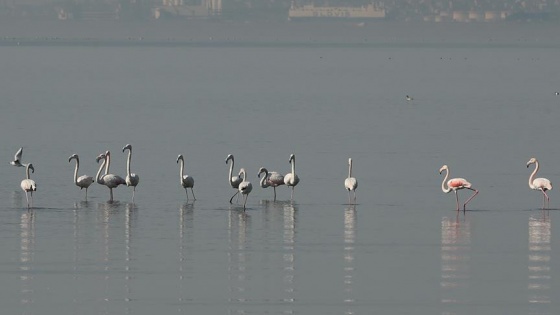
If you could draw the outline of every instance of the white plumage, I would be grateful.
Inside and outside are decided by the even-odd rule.
[[[291,196],[291,200],[293,200],[294,189],[295,187],[299,182],[299,177],[296,175],[295,170],[295,155],[291,153],[290,157],[289,162],[291,165],[291,173],[286,174],[284,177],[284,184],[292,188]]]
[[[110,160],[110,152],[106,150],[105,154],[100,154],[96,159],[97,162],[103,158],[103,162],[100,167],[97,174],[96,179],[99,184],[107,186],[110,190],[110,199],[109,201],[113,202],[113,189],[121,185],[125,185],[126,181],[121,177],[113,174],[109,174]],[[105,174],[101,176],[101,171],[105,165]]]
[[[74,173],[74,183],[81,189],[86,189],[86,192],[85,197],[87,201],[88,188],[94,181],[93,177],[85,175],[78,177],[79,165],[79,156],[76,154],[74,154],[69,157],[69,161],[70,163],[72,159],[76,159],[76,163]]]
[[[180,163],[180,181],[182,186],[185,190],[187,197],[187,201],[189,197],[188,190],[186,189],[190,188],[193,196],[193,199],[196,200],[193,189],[194,185],[194,180],[192,176],[185,174],[184,173],[184,159],[183,155],[179,154],[177,158],[177,163],[181,162]]]
[[[284,185],[284,176],[279,173],[274,171],[270,172],[265,168],[261,167],[258,174],[258,178],[260,178],[260,185],[262,188],[273,187],[274,191],[274,201],[276,201],[276,187],[282,185]],[[262,173],[266,174],[261,178]]]
[[[129,150],[127,160],[127,175],[125,180],[126,184],[129,188],[131,186],[133,187],[133,191],[132,202],[134,202],[135,189],[139,182],[139,177],[136,173],[131,173],[130,168],[132,151],[132,147],[129,143],[123,147],[122,151],[125,152],[125,150]]]
[[[549,202],[549,197],[546,192],[547,191],[553,189],[551,182],[546,178],[534,178],[539,169],[539,163],[537,159],[533,157],[526,163],[528,168],[531,164],[535,164],[535,170],[530,175],[528,183],[530,188],[534,190],[540,190],[543,194],[543,209],[546,209],[546,207]]]
[[[35,181],[31,180],[30,178],[30,174],[29,170],[31,169],[34,174],[34,169],[33,165],[30,163],[26,165],[26,179],[22,180],[20,185],[21,185],[22,190],[24,190],[26,195],[27,205],[28,209],[30,207],[30,203],[28,195],[29,191],[31,195],[31,208],[33,204],[33,191],[36,191],[37,187]]]
[[[233,198],[237,195],[238,195],[239,191],[238,189],[239,185],[243,180],[240,175],[241,171],[238,176],[233,176],[234,160],[234,156],[230,153],[225,160],[226,164],[226,166],[231,159],[231,163],[230,165],[228,179],[230,186],[234,189],[236,189],[236,193],[230,198],[229,202],[232,203]]]
[[[252,184],[248,181],[246,179],[246,173],[245,169],[241,168],[240,170],[240,174],[242,177],[242,181],[239,185],[238,188],[238,192],[240,192],[244,197],[244,202],[243,207],[245,211],[246,208],[246,204],[249,193],[252,191]]]
[[[14,160],[9,163],[12,165],[18,167],[25,167],[26,165],[21,163],[22,153],[23,148],[21,146],[14,156]]]
[[[345,180],[344,185],[348,192],[349,203],[352,203],[350,193],[352,190],[353,194],[353,202],[355,205],[356,201],[356,190],[358,186],[358,182],[357,182],[356,178],[352,177],[352,167],[353,163],[352,162],[352,158],[349,158],[348,161],[349,169],[348,176]]]

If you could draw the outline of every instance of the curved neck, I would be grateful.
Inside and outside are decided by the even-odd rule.
[[[349,164],[349,169],[348,178],[351,178],[352,176],[352,161],[350,161]]]
[[[231,184],[233,182],[232,179],[234,165],[234,161],[233,157],[229,160],[231,160],[231,162],[229,170],[229,175],[228,180]]]
[[[445,169],[446,174],[442,182],[441,188],[443,192],[448,193],[452,190],[448,187],[446,187],[446,182],[449,176],[449,170],[447,169]]]
[[[106,154],[106,157],[105,162],[106,160],[105,169],[105,174],[106,176],[109,172],[110,164],[110,154]]]
[[[242,172],[241,170],[241,174],[244,182],[245,180],[246,182],[246,173],[244,169]]]
[[[266,188],[270,186],[268,184],[267,182],[269,175],[268,171],[264,171],[260,174],[264,173],[264,175],[261,179],[260,181],[260,185],[262,188]]]
[[[76,158],[76,162],[74,174],[74,182],[77,183],[78,172],[79,168],[79,160],[80,159]]]
[[[180,176],[181,180],[183,179],[184,169],[184,160],[182,159],[180,159]]]
[[[129,177],[131,173],[130,168],[132,149],[127,149],[129,150],[128,154],[127,163],[127,174]]]
[[[26,167],[26,179],[30,179],[29,164],[27,164]]]
[[[102,164],[101,162],[101,166],[100,166],[96,176],[96,180],[99,182],[100,181],[101,173],[103,169],[106,164],[106,158],[104,158]]]
[[[528,183],[531,188],[533,188],[533,184],[534,178],[539,169],[539,164],[537,160],[535,163],[535,168],[534,170],[529,177],[529,179]]]

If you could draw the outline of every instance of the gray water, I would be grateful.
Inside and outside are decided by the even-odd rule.
[[[551,191],[551,211],[541,211],[541,194],[528,188],[526,162],[535,155],[541,163],[541,175],[559,183],[558,109],[559,105],[560,45],[457,45],[444,43],[391,45],[299,45],[200,45],[154,46],[8,45],[0,47],[1,116],[0,219],[0,303],[5,314],[530,314],[558,314],[560,257],[554,249],[560,237],[553,223],[559,220],[560,198],[556,190]],[[87,198],[72,182],[74,163],[67,163],[72,152],[81,155],[81,174],[96,175],[95,157],[106,150],[112,151],[111,171],[125,177],[126,155],[120,151],[127,142],[133,145],[132,170],[141,177],[133,205],[130,187],[117,187],[113,204],[108,202],[109,189],[94,183]],[[296,172],[301,179],[292,202],[287,187],[278,187],[278,201],[272,202],[272,189],[260,189],[256,175],[260,166],[287,174],[289,154],[296,154]],[[441,165],[449,164],[452,176],[467,178],[480,192],[465,214],[455,212],[454,195],[441,192]],[[228,185],[225,158],[230,153],[236,156],[235,172],[244,167],[253,185],[245,213],[240,205],[227,202],[235,191]],[[18,147],[24,146],[23,161],[34,164],[37,186],[33,209],[26,210],[25,193],[18,187],[25,170],[8,165]],[[187,203],[175,162],[178,154],[185,155],[186,173],[194,177],[196,201]],[[354,159],[354,176],[358,179],[357,206],[349,206],[344,188],[348,156]],[[469,193],[460,191],[462,201]]]

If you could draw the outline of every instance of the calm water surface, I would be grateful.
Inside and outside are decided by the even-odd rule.
[[[552,211],[541,211],[541,194],[528,188],[526,163],[533,155],[541,161],[541,175],[560,183],[558,133],[560,58],[559,46],[473,45],[332,46],[300,45],[270,47],[256,46],[98,47],[64,46],[0,47],[0,84],[2,91],[0,193],[0,301],[6,314],[524,314],[558,314],[560,258],[555,248],[560,236],[554,222],[559,220],[560,197],[555,189],[550,193]],[[111,172],[125,176],[125,155],[120,151],[127,142],[134,146],[132,168],[141,177],[133,205],[129,187],[119,187],[111,204],[108,189],[95,183],[90,189],[88,201],[72,181],[74,163],[67,163],[72,152],[81,155],[80,174],[96,175],[95,157],[106,150],[112,150]],[[465,214],[454,212],[454,197],[441,193],[439,167],[448,163],[452,176],[467,178],[480,192]],[[260,166],[286,174],[289,154],[296,153],[296,171],[301,179],[291,203],[287,187],[278,187],[278,201],[272,202],[272,190],[258,187],[257,171]],[[226,155],[235,154],[235,171],[244,166],[254,187],[245,213],[239,205],[227,202],[234,191],[227,182]],[[25,195],[18,186],[25,172],[8,164],[19,146],[24,146],[23,161],[34,163],[38,190],[34,195],[34,209],[26,210]],[[354,158],[354,176],[359,180],[358,205],[349,207],[343,184],[348,156]],[[195,177],[196,202],[187,202],[179,181],[177,154],[185,154],[186,173]]]

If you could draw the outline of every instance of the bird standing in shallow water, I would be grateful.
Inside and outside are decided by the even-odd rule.
[[[189,196],[187,188],[190,188],[193,196],[193,200],[196,200],[193,189],[194,185],[194,181],[193,177],[186,174],[184,174],[184,159],[183,155],[179,154],[177,159],[177,163],[181,162],[180,163],[180,181],[182,186],[185,190],[187,197],[187,201],[189,198]]]
[[[30,163],[26,165],[26,179],[22,180],[20,186],[21,184],[21,188],[25,191],[27,203],[27,207],[30,208],[30,203],[28,195],[29,191],[31,195],[31,208],[33,205],[33,191],[36,191],[37,187],[35,181],[31,180],[30,178],[30,174],[29,170],[32,170],[34,174],[34,169],[33,165]]]
[[[543,194],[543,209],[546,209],[549,202],[549,197],[545,191],[552,190],[552,185],[549,179],[543,178],[534,178],[539,169],[539,163],[537,159],[533,157],[526,163],[528,168],[531,164],[535,164],[535,168],[529,177],[528,183],[530,188],[534,190],[540,190]]]
[[[276,188],[277,186],[284,185],[284,176],[279,173],[274,171],[270,172],[269,172],[266,168],[262,167],[259,169],[258,178],[259,178],[261,178],[260,184],[262,188],[273,187],[274,191],[274,201],[276,201]],[[263,177],[260,175],[264,173]]]
[[[242,182],[238,185],[238,190],[244,197],[243,209],[245,210],[246,208],[246,204],[249,193],[252,191],[252,184],[248,181],[246,179],[246,173],[245,169],[241,168],[240,170],[240,174],[242,177]]]
[[[350,193],[352,190],[353,194],[353,204],[357,203],[356,202],[356,190],[358,186],[358,182],[357,182],[356,178],[352,177],[352,158],[349,158],[348,161],[349,169],[348,176],[345,180],[344,184],[346,189],[347,189],[348,193],[349,204],[352,204]]]
[[[291,195],[291,200],[293,200],[294,189],[295,187],[299,182],[299,178],[295,173],[295,155],[291,153],[290,157],[289,162],[291,165],[291,173],[286,174],[284,177],[284,183],[292,188]]]
[[[448,181],[447,180],[449,176],[449,169],[447,165],[443,165],[439,171],[440,175],[443,171],[446,171],[446,174],[443,180],[441,188],[444,193],[448,193],[452,190],[455,194],[456,198],[457,211],[459,211],[459,207],[458,192],[456,191],[463,189],[468,189],[474,191],[474,193],[471,197],[467,199],[463,205],[463,211],[466,211],[466,207],[467,203],[473,199],[477,195],[479,191],[473,188],[470,182],[469,182],[463,178],[453,178]],[[446,186],[447,183],[447,188]]]
[[[135,189],[139,182],[139,176],[136,174],[131,172],[130,168],[132,151],[132,147],[129,143],[123,147],[122,151],[125,152],[125,150],[128,150],[127,165],[127,175],[125,180],[126,184],[128,187],[132,186],[133,188],[132,202],[134,203]]]
[[[76,154],[72,154],[72,156],[70,156],[68,161],[71,162],[72,158],[76,160],[76,164],[74,174],[74,183],[81,189],[85,188],[86,190],[85,199],[87,200],[88,189],[89,187],[94,181],[93,177],[85,175],[78,177],[79,163],[79,156]]]
[[[241,171],[238,176],[233,176],[234,160],[234,156],[230,153],[225,160],[226,164],[226,166],[230,160],[231,162],[229,170],[228,181],[231,187],[235,189],[236,189],[236,193],[231,197],[229,201],[231,205],[233,198],[237,195],[238,195],[239,191],[238,189],[239,185],[243,180],[240,175],[241,175]]]
[[[96,159],[99,164],[99,160],[103,159],[103,162],[97,174],[96,179],[99,184],[107,186],[110,190],[110,202],[114,201],[113,200],[113,189],[121,185],[125,185],[126,183],[125,179],[117,175],[109,174],[110,162],[110,152],[106,151],[104,154],[100,154]],[[101,171],[105,165],[105,174],[101,176]]]

